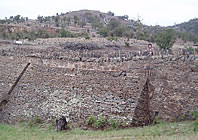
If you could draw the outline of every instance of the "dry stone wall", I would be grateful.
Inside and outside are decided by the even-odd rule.
[[[135,69],[139,69],[135,72],[140,73],[144,73],[143,69],[149,70],[150,72],[150,82],[154,87],[154,92],[153,97],[150,102],[151,107],[151,111],[156,112],[158,112],[161,118],[165,120],[179,120],[183,117],[188,116],[190,112],[198,110],[198,74],[196,70],[197,68],[198,70],[198,61],[179,61],[176,59],[169,60],[165,59],[163,60],[158,59],[160,60],[143,60],[136,62],[131,62],[130,67],[127,71],[131,71]]]
[[[12,93],[11,98],[5,109],[0,114],[1,121],[6,122],[14,122],[21,118],[30,119],[35,116],[45,120],[50,120],[62,115],[67,116],[68,121],[75,122],[85,120],[90,115],[111,117],[124,120],[130,123],[143,125],[147,123],[148,112],[145,114],[145,109],[148,105],[152,117],[153,112],[159,112],[160,117],[167,120],[178,119],[182,116],[186,116],[190,112],[198,109],[198,73],[193,69],[197,68],[198,64],[196,56],[188,57],[187,56],[167,57],[163,59],[156,57],[135,58],[119,63],[112,62],[107,63],[103,61],[103,68],[98,67],[99,63],[83,61],[73,63],[70,59],[61,59],[60,55],[55,55],[54,48],[49,48],[53,50],[48,52],[41,50],[36,50],[38,55],[36,55],[35,50],[21,50],[17,53],[9,49],[6,53],[1,50],[0,63],[0,97],[3,98],[25,65],[29,62],[32,63]],[[148,77],[147,72],[149,72],[149,81],[153,88],[153,97],[148,101],[147,95],[150,94],[146,89],[145,84]],[[114,63],[114,69],[108,67]],[[64,56],[66,52],[58,52]],[[26,51],[30,51],[31,57]],[[43,54],[43,58],[39,56]],[[45,58],[49,56],[53,58]]]
[[[179,63],[172,61],[174,62],[169,62],[158,64],[155,65],[152,74],[152,78],[151,80],[154,86],[156,87],[155,94],[152,105],[154,109],[160,112],[161,116],[165,119],[169,120],[180,119],[184,116],[188,115],[189,113],[193,111],[198,110],[198,74],[197,72],[193,72],[191,68],[197,67],[198,63],[196,62],[190,62],[186,63],[180,62]]]
[[[13,122],[20,119],[20,118],[31,119],[36,116],[43,120],[50,120],[63,115],[68,117],[66,118],[72,122],[77,122],[82,120],[86,120],[88,116],[92,115],[99,116],[103,116],[111,118],[115,118],[131,122],[133,118],[133,114],[137,103],[138,94],[142,89],[144,82],[141,82],[145,79],[144,75],[139,75],[129,76],[125,74],[118,72],[100,71],[80,70],[76,70],[55,67],[41,66],[34,64],[32,64],[21,79],[17,86],[11,95],[10,102],[6,106],[6,107],[1,113],[1,121],[9,122]],[[25,59],[18,59],[17,58],[10,59],[11,63],[7,63],[7,65],[14,66],[21,63],[22,60],[25,65],[26,61]],[[12,70],[18,69],[18,71],[22,70],[22,67],[12,67]],[[6,58],[8,62],[10,58],[1,57],[1,61]],[[6,67],[1,65],[1,69],[6,69]],[[8,88],[1,92],[5,93]],[[3,80],[2,84],[6,84]],[[1,72],[1,76],[3,75]]]

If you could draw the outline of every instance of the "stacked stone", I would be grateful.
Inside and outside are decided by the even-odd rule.
[[[143,126],[148,125],[152,123],[154,118],[152,117],[153,115],[153,111],[151,110],[150,101],[151,98],[149,96],[151,92],[153,92],[154,89],[151,90],[151,86],[152,86],[150,82],[150,80],[148,77],[147,79],[144,86],[143,85],[143,89],[138,99],[138,103],[135,109],[135,110],[132,123],[133,126]]]
[[[37,115],[41,119],[46,120],[50,120],[57,117],[64,115],[72,122],[78,122],[84,120],[86,120],[88,116],[92,115],[99,116],[103,116],[111,118],[115,118],[123,120],[130,122],[132,121],[133,115],[137,102],[137,97],[140,92],[142,83],[140,82],[143,77],[135,78],[129,77],[125,74],[118,74],[114,72],[106,72],[83,70],[76,70],[66,69],[55,67],[51,67],[35,65],[32,65],[27,71],[22,78],[14,91],[10,101],[7,105],[5,109],[1,113],[1,121],[15,121],[21,118],[30,119]]]
[[[151,106],[150,111],[158,111],[161,118],[164,119],[176,119],[198,109],[198,99],[197,95],[198,75],[196,71],[191,70],[198,65],[197,61],[188,62],[165,59],[146,59],[135,61],[130,61],[130,64],[128,68],[125,72],[116,72],[104,71],[61,68],[59,68],[56,63],[60,60],[52,60],[53,67],[49,66],[45,63],[42,65],[37,65],[37,58],[32,58],[32,62],[35,61],[22,78],[11,96],[11,101],[7,104],[6,109],[1,112],[1,121],[14,121],[23,118],[29,119],[35,116],[39,116],[43,120],[49,120],[62,115],[66,116],[73,122],[84,120],[90,115],[103,116],[122,119],[131,122],[137,122],[133,124],[143,125],[148,122],[147,115],[149,113],[144,111],[149,101],[144,99],[148,90],[144,87],[145,81],[145,72],[144,67],[149,65],[151,69],[150,83],[155,87],[153,99],[149,102]],[[0,83],[1,85],[0,92],[2,98],[11,85],[12,85],[24,66],[30,61],[29,57],[25,58],[18,56],[14,56],[10,57],[6,56],[0,56],[0,66],[1,70],[0,75],[1,78]]]

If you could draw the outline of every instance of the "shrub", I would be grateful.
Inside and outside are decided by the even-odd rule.
[[[107,37],[109,32],[108,28],[104,27],[103,28],[99,28],[98,33],[99,34],[103,37]]]
[[[185,46],[186,50],[189,51],[194,51],[194,48],[191,46]]]
[[[125,42],[125,44],[128,48],[129,46],[129,42]]]
[[[193,111],[191,114],[193,119],[195,119],[195,121],[193,123],[193,129],[194,131],[198,131],[198,111]]]
[[[33,127],[34,126],[34,122],[31,120],[29,120],[27,124],[29,127]]]
[[[198,119],[198,111],[193,111],[191,114],[193,119],[196,119],[194,120]]]
[[[89,36],[85,36],[85,39],[88,40],[91,38]]]
[[[179,119],[184,120],[187,118],[185,116],[180,116],[182,117]]]
[[[64,29],[65,28],[62,28],[59,34],[59,37],[75,37],[77,35],[69,31]]]
[[[96,117],[92,116],[89,116],[86,122],[87,127],[88,125],[92,125],[97,121]]]
[[[106,119],[105,121],[104,117],[100,117],[96,122],[94,122],[92,126],[95,128],[104,128],[106,123]]]
[[[116,40],[114,41],[118,41],[118,38],[116,37],[108,37],[107,40],[111,41]]]
[[[156,116],[154,120],[154,124],[158,124],[163,123],[163,122],[160,117],[161,116]]]
[[[41,123],[41,121],[38,116],[35,116],[34,119],[34,123],[37,124]]]
[[[120,121],[118,120],[110,119],[108,122],[111,128],[116,129],[118,129],[121,125]]]
[[[124,123],[123,121],[121,125],[124,127],[127,127],[128,125],[126,121],[124,121]]]
[[[127,127],[127,122],[120,123],[122,122],[120,121],[115,119],[111,119],[107,121],[104,117],[101,116],[101,117],[97,119],[97,118],[93,116],[89,116],[86,122],[86,126],[91,126],[97,129],[105,129],[103,128],[107,127],[111,129],[117,129],[121,127],[121,126],[126,127]]]
[[[27,125],[30,127],[31,127],[37,124],[41,123],[41,121],[38,116],[35,116],[34,119],[28,121]]]
[[[198,131],[198,118],[196,118],[196,119],[193,123],[193,129],[194,131]]]

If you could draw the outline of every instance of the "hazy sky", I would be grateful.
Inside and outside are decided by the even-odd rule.
[[[111,11],[115,13],[115,15],[128,15],[130,19],[137,19],[137,17],[141,17],[143,23],[149,25],[160,25],[164,26],[173,25],[176,23],[180,23],[196,17],[198,17],[198,0],[1,0],[0,9],[0,19],[8,18],[12,15],[14,16],[18,14],[33,19],[37,18],[38,15],[49,16],[54,15],[61,12],[65,13],[71,11],[86,9],[93,10],[98,10],[102,12],[106,12]]]

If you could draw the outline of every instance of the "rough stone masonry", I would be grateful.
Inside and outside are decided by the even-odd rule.
[[[87,119],[88,116],[93,115],[119,119],[135,125],[143,125],[147,123],[150,115],[152,116],[152,112],[158,111],[161,118],[170,120],[184,116],[190,112],[198,109],[198,75],[196,71],[192,71],[192,68],[197,67],[197,61],[190,62],[186,62],[174,60],[164,60],[160,59],[150,60],[151,59],[130,61],[130,67],[124,72],[120,71],[88,70],[64,68],[38,63],[36,58],[31,61],[31,65],[27,70],[13,91],[9,101],[0,113],[0,121],[12,123],[22,118],[25,119],[31,119],[37,116],[43,120],[51,120],[61,116],[66,116],[68,122],[78,122]],[[0,56],[0,99],[2,100],[9,90],[26,64],[31,60],[26,57],[16,56]],[[147,83],[148,75],[145,73],[149,70],[149,83]],[[148,97],[152,92],[152,98]],[[56,62],[57,60],[52,61]]]

